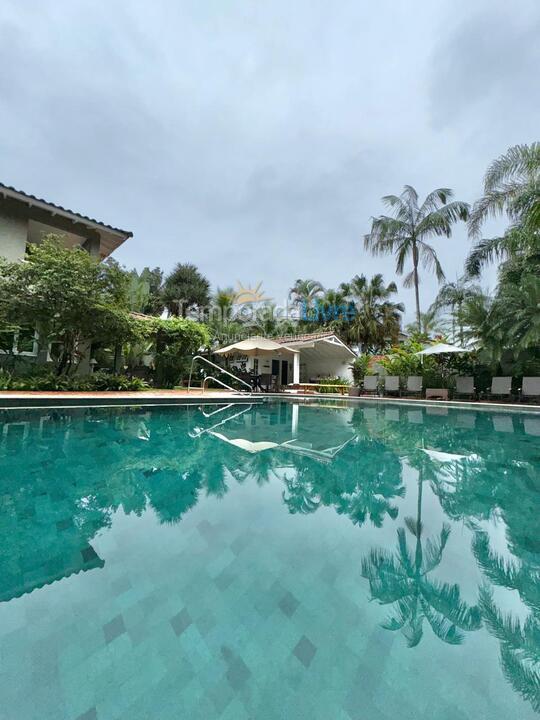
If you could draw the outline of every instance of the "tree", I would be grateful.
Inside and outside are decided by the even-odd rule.
[[[397,287],[394,281],[385,286],[382,274],[376,274],[369,280],[363,275],[356,275],[349,283],[342,285],[342,288],[354,302],[356,312],[351,327],[351,334],[362,347],[362,351],[375,351],[384,348],[388,342],[396,344],[401,326],[401,314],[404,310],[403,304],[394,302],[391,298],[397,291]]]
[[[406,260],[411,256],[413,267],[412,271],[405,277],[404,287],[414,287],[417,323],[419,331],[421,328],[421,314],[419,292],[419,263],[427,270],[433,269],[439,281],[444,280],[444,273],[434,248],[426,242],[427,238],[434,236],[450,237],[453,224],[460,220],[468,220],[469,204],[459,201],[447,202],[453,195],[452,189],[440,188],[429,193],[422,205],[418,205],[418,194],[413,187],[406,185],[400,196],[390,195],[382,198],[384,204],[393,211],[393,216],[383,215],[373,219],[371,232],[364,237],[365,248],[370,250],[375,255],[396,254],[396,271],[399,276],[403,274]]]
[[[54,342],[60,348],[58,354],[53,354],[55,370],[58,375],[67,374],[77,366],[91,342],[122,342],[134,336],[134,325],[125,307],[126,287],[126,275],[118,267],[100,263],[81,248],[68,249],[63,246],[61,237],[52,234],[45,237],[40,244],[30,246],[26,261],[22,263],[3,263],[1,270],[0,285],[1,307],[4,320],[20,327],[35,328],[39,334],[39,345],[42,350]]]
[[[476,242],[466,262],[466,272],[472,276],[479,275],[482,267],[496,259],[507,258],[522,253],[540,253],[540,141],[529,145],[515,145],[490,165],[484,178],[484,195],[474,204],[469,220],[469,234]],[[510,227],[502,236],[488,239],[480,239],[480,231],[487,218],[499,216],[506,213],[510,221]]]
[[[297,306],[304,305],[308,307],[317,299],[321,297],[325,290],[323,286],[319,281],[312,279],[297,279],[290,290],[289,295],[293,302],[293,304]]]
[[[533,232],[540,230],[540,142],[535,142],[530,145],[517,145],[509,148],[506,153],[495,160],[489,167],[484,178],[484,195],[474,205],[469,218],[469,231],[472,237],[478,237],[483,224],[488,217],[495,217],[506,212],[513,225],[525,221],[527,229]]]
[[[210,285],[208,281],[193,264],[185,264],[179,263],[165,279],[162,294],[165,307],[172,315],[186,317],[189,312],[210,305]]]
[[[452,329],[452,341],[456,342],[456,336],[455,329],[457,324],[459,334],[459,341],[463,346],[464,338],[464,326],[463,307],[465,302],[483,293],[479,286],[472,284],[469,280],[461,278],[453,282],[448,282],[441,287],[430,309],[435,312],[448,309],[450,310]]]

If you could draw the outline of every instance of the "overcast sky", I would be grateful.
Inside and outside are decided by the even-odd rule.
[[[159,265],[168,271],[177,262],[194,262],[215,286],[263,283],[266,293],[281,301],[296,278],[314,277],[330,288],[358,273],[382,272],[387,280],[395,278],[393,258],[373,258],[363,250],[362,236],[370,227],[370,216],[382,213],[381,195],[399,192],[406,182],[423,194],[439,186],[452,186],[458,199],[473,201],[480,193],[484,168],[511,145],[540,139],[540,3],[536,0],[367,2],[360,0],[196,0],[103,2],[72,0],[3,0],[0,10],[0,141],[2,145],[1,181],[135,233],[115,255],[126,266]],[[451,240],[434,240],[449,279],[460,273],[469,244],[464,227],[458,227]],[[436,281],[426,276],[420,291],[426,308],[436,292]],[[413,312],[412,292],[399,288],[410,320]],[[494,285],[494,269],[483,283]]]

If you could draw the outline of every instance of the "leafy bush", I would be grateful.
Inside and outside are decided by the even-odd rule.
[[[337,385],[341,385],[350,386],[351,382],[347,379],[340,377],[326,377],[318,379],[317,382],[321,387],[318,388],[318,391],[322,393],[335,393],[338,389],[331,387],[324,387],[326,386]]]
[[[72,391],[76,392],[93,391],[109,391],[113,390],[140,391],[148,388],[148,384],[139,378],[133,378],[122,375],[115,375],[103,372],[97,372],[91,375],[66,377],[67,376],[58,376],[52,372],[46,370],[32,373],[21,377],[14,376],[6,371],[0,370],[0,390],[29,391]]]
[[[351,367],[353,376],[354,383],[356,386],[360,386],[362,382],[364,376],[370,374],[369,368],[369,364],[370,358],[368,355],[360,355],[351,363]]]

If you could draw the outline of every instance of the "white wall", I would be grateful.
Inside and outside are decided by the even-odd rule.
[[[28,220],[0,214],[0,256],[6,258],[10,261],[16,261],[24,258],[28,234]]]
[[[341,377],[352,381],[352,372],[350,365],[354,358],[350,355],[350,359],[344,360],[337,358],[327,358],[318,360],[312,359],[307,360],[302,357],[302,351],[300,358],[301,368],[301,382],[308,382],[310,378],[316,378],[317,376],[326,377],[330,376],[335,377]]]

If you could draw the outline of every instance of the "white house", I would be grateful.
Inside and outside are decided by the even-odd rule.
[[[132,236],[131,232],[117,228],[0,183],[0,256],[11,262],[23,260],[29,244],[39,244],[44,236],[53,233],[61,236],[65,246],[69,248],[79,246],[95,257],[105,259],[125,241]],[[14,333],[12,354],[25,357],[32,361],[45,362],[49,359],[49,348],[39,348],[35,329],[30,329]],[[86,360],[80,367],[88,371],[88,364]]]
[[[352,371],[350,365],[356,357],[355,352],[349,347],[332,331],[308,334],[294,335],[272,338],[276,342],[284,346],[299,351],[293,355],[288,354],[256,358],[245,358],[246,369],[255,371],[260,374],[271,374],[277,376],[281,385],[286,385],[292,383],[303,383],[316,382],[323,377],[340,377],[352,380]]]
[[[44,235],[55,233],[63,236],[66,247],[81,246],[91,254],[102,259],[106,258],[126,240],[132,236],[131,232],[117,228],[0,183],[0,255],[10,261],[23,260],[28,243],[39,243]]]

